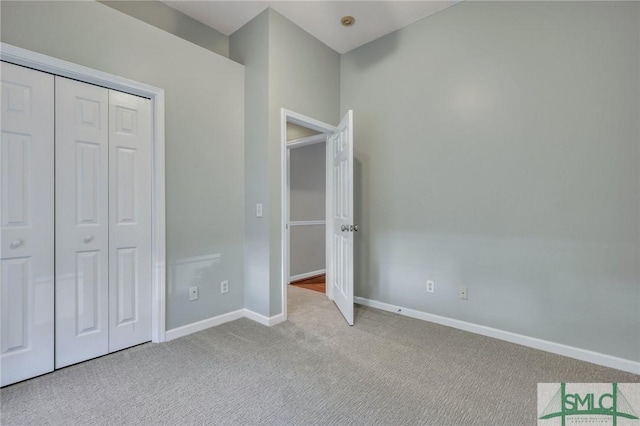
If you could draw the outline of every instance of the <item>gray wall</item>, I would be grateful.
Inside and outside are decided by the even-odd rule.
[[[122,0],[116,1],[100,1],[101,3],[134,17],[156,27],[182,38],[221,55],[227,57],[229,52],[229,37],[177,10],[172,8],[157,0],[132,1]]]
[[[245,245],[246,307],[263,315],[272,316],[282,313],[281,298],[281,204],[280,184],[281,163],[280,108],[286,108],[329,123],[337,124],[339,115],[340,61],[338,54],[273,10],[268,9],[230,37],[230,57],[246,66],[246,151],[245,160],[246,176]],[[255,219],[255,205],[258,201],[264,204],[264,219]],[[266,95],[267,109],[262,108]]]
[[[290,221],[325,220],[325,206],[326,166],[325,162],[326,152],[326,143],[317,143],[311,145],[290,149]]]
[[[640,361],[640,128],[640,3],[548,2],[465,2],[341,56],[341,108],[355,110],[356,189],[358,222],[362,224],[357,247],[356,295],[444,316],[633,360]],[[457,299],[458,286],[468,286],[469,301]],[[426,279],[436,280],[436,294],[425,293]]]
[[[270,265],[270,311],[273,316],[282,312],[281,299],[281,232],[280,149],[280,108],[285,108],[328,123],[337,125],[339,121],[340,97],[340,55],[307,33],[275,11],[270,10],[271,21],[270,42],[270,95],[269,99],[270,123],[269,133],[270,151],[270,198],[271,202],[270,233],[271,260]]]
[[[293,226],[290,227],[290,277],[295,280],[297,275],[320,271],[324,272],[326,263],[326,240],[325,225],[315,225]]]
[[[290,149],[290,221],[325,221],[325,207],[326,143],[317,143],[311,145]],[[325,248],[326,244],[325,225],[299,225],[290,227],[290,277],[302,274],[325,269],[326,258]]]
[[[245,140],[244,163],[245,176],[244,187],[244,244],[245,308],[263,315],[269,315],[269,285],[268,281],[269,261],[269,201],[268,194],[269,182],[268,141],[267,137],[269,124],[268,115],[269,79],[269,12],[265,11],[230,36],[230,58],[245,65]],[[256,218],[256,203],[263,203],[263,218]]]
[[[168,279],[167,294],[167,329],[243,308],[243,132],[244,120],[243,99],[244,75],[242,66],[211,52],[99,3],[89,2],[8,2],[2,1],[1,41],[10,44],[166,89],[166,198]],[[200,300],[188,302],[188,286],[200,286]],[[220,280],[230,280],[229,294],[220,295]]]

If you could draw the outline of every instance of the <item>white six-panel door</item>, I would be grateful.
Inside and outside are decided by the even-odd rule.
[[[103,88],[56,76],[55,202],[56,206],[55,246],[56,268],[55,315],[56,319],[55,354],[56,369],[108,353],[109,343],[108,305],[109,241],[109,145],[108,109],[109,91]]]
[[[54,76],[6,63],[1,63],[1,121],[2,125],[0,158],[1,166],[1,292],[0,296],[1,312],[1,381],[2,386],[53,370],[54,336],[54,261],[53,257],[54,237],[54,161]]]
[[[109,162],[109,271],[109,351],[111,352],[151,340],[151,129],[150,100],[111,90],[109,94]]]
[[[328,282],[332,289],[332,298],[342,313],[349,325],[354,325],[354,269],[353,265],[354,259],[354,233],[357,229],[354,223],[353,190],[353,114],[350,109],[339,125],[336,132],[328,137],[327,147],[333,170],[331,182],[333,197],[331,201],[331,210],[330,225],[332,230],[331,241],[333,258],[330,263],[327,276]]]

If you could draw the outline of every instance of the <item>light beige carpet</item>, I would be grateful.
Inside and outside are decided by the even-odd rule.
[[[622,372],[370,308],[356,306],[356,325],[349,328],[331,302],[321,293],[289,287],[289,321],[270,328],[244,318],[163,344],[146,344],[63,369],[1,390],[2,425],[171,424],[284,424],[536,425],[536,388],[538,382],[640,382],[640,376]]]

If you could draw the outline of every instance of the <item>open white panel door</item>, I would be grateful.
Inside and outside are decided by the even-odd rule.
[[[1,168],[0,236],[1,276],[0,308],[1,340],[1,387],[53,370],[54,340],[54,201],[53,197],[54,161],[54,79],[52,75],[2,62],[1,67]]]
[[[350,326],[354,324],[354,268],[353,264],[354,260],[354,231],[358,231],[354,221],[353,196],[353,111],[349,110],[337,128],[336,132],[328,136],[327,143],[328,157],[332,168],[331,181],[333,197],[329,200],[331,216],[327,218],[327,223],[330,227],[331,258],[327,269],[327,282],[331,287],[331,296]]]

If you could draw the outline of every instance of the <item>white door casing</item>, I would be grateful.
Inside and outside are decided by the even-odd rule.
[[[140,97],[110,90],[109,95],[109,251],[109,353],[151,340],[151,302],[152,298],[151,279],[151,121],[150,100]]]
[[[53,370],[54,336],[54,312],[53,308],[54,286],[54,205],[53,192],[54,166],[53,162],[54,142],[54,78],[50,75],[3,62],[0,67],[2,80],[1,97],[1,188],[0,214],[1,230],[1,309],[1,375],[0,386],[6,385]]]
[[[108,353],[109,346],[108,311],[109,234],[108,201],[109,180],[108,165],[108,109],[109,93],[107,89],[56,76],[55,200],[56,209],[55,232],[56,273],[55,306],[55,365],[59,368]]]
[[[358,230],[354,223],[353,190],[353,113],[350,109],[338,126],[337,131],[327,137],[327,148],[332,167],[331,192],[331,215],[327,219],[331,227],[330,232],[331,238],[329,242],[332,259],[327,268],[327,285],[332,286],[332,298],[350,326],[354,324],[354,274],[354,243],[354,232]]]

